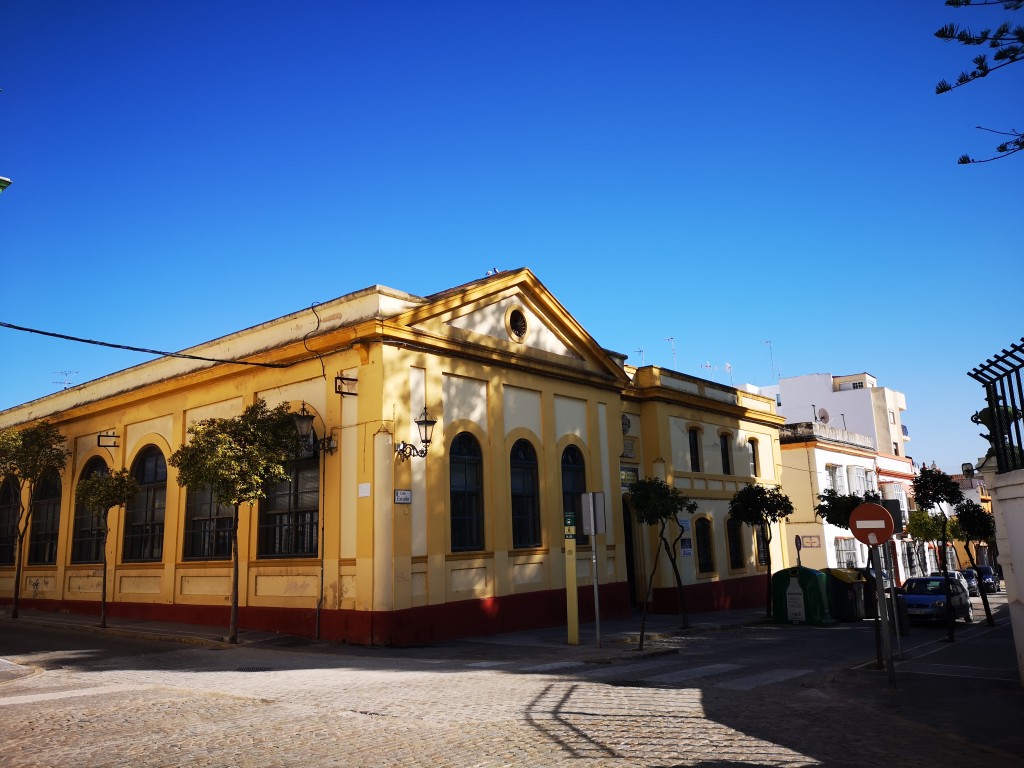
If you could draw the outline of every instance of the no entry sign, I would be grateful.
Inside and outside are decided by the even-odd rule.
[[[860,542],[870,546],[877,546],[885,543],[890,540],[894,531],[894,523],[891,515],[885,507],[874,503],[866,502],[857,506],[851,513],[849,521],[851,533]]]

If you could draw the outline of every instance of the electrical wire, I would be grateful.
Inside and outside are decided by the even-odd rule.
[[[207,362],[254,366],[270,368],[285,368],[290,367],[291,363],[267,363],[220,359],[187,354],[179,352],[168,352],[119,344],[87,339],[20,326],[0,321],[0,327],[76,342],[160,356],[195,360]]]

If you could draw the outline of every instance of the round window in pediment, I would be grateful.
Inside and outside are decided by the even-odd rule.
[[[527,334],[528,326],[526,315],[521,309],[515,307],[508,315],[507,319],[509,332],[512,338],[516,341],[522,342]]]

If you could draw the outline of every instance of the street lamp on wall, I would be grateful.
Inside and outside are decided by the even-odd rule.
[[[404,461],[416,456],[421,458],[425,457],[432,439],[433,430],[437,420],[431,417],[425,407],[419,418],[415,420],[419,433],[421,445],[418,449],[411,444],[401,441],[395,445],[395,452],[398,457],[399,461]]]
[[[307,411],[303,402],[299,412],[293,415],[297,432],[300,439],[304,440],[309,450],[318,452],[334,453],[337,447],[333,434],[327,436],[321,439],[316,438],[313,428],[314,416]]]

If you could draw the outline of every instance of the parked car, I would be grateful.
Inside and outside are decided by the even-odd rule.
[[[963,589],[969,593],[969,585],[965,577],[961,572],[954,570],[950,570],[948,574],[950,579],[952,579],[955,583],[959,583],[963,588]],[[941,578],[943,574],[941,571],[933,571],[928,574],[928,578]]]
[[[945,587],[942,577],[916,577],[908,579],[903,585],[904,599],[906,600],[908,617],[912,621],[945,621]],[[965,622],[973,622],[974,618],[973,604],[967,591],[959,581],[951,579],[949,583],[954,619],[963,618]]]
[[[976,572],[971,567],[960,571],[966,580],[967,584],[968,592],[970,596],[980,596],[979,580]]]
[[[1000,591],[1000,583],[998,575],[991,566],[983,565],[978,565],[976,569],[980,583],[982,589],[989,593],[995,593]]]

